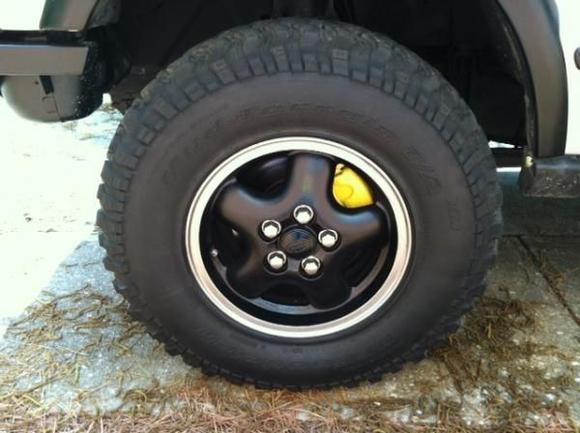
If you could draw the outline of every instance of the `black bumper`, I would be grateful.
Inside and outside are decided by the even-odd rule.
[[[14,110],[24,117],[32,120],[48,122],[71,120],[81,118],[93,112],[102,103],[102,94],[99,83],[103,82],[96,44],[75,39],[70,33],[34,32],[0,32],[0,91]]]

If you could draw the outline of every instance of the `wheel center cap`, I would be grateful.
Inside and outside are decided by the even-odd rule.
[[[300,228],[293,228],[283,233],[279,240],[279,247],[290,256],[299,257],[307,255],[313,251],[317,244],[316,237],[308,230]]]

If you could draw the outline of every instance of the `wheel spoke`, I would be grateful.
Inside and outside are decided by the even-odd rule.
[[[236,287],[236,291],[241,295],[250,299],[255,299],[261,296],[270,289],[271,289],[276,282],[273,277],[264,270],[264,265],[261,261],[257,260],[253,257],[250,257],[240,268],[228,269],[228,278],[232,284]]]
[[[386,230],[386,222],[383,214],[377,207],[348,214],[342,213],[338,216],[336,224],[342,237],[342,243],[341,248],[348,250],[352,250],[365,247],[372,243],[381,242],[385,242]]]
[[[233,183],[225,188],[220,195],[215,208],[219,216],[232,226],[249,234],[253,232],[260,220],[260,214],[263,210],[265,205],[264,201],[254,196],[244,188],[237,183]]]
[[[327,269],[323,277],[303,285],[303,291],[308,300],[313,307],[323,310],[332,308],[337,306],[348,300],[351,294],[351,288],[342,277],[341,272],[337,269]]]
[[[293,157],[287,197],[296,203],[300,202],[311,205],[315,203],[328,202],[332,182],[334,165],[330,159],[314,154],[298,154]]]

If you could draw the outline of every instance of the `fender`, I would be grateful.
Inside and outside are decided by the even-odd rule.
[[[519,52],[518,57],[523,57],[526,79],[527,129],[528,141],[534,156],[538,159],[565,155],[568,121],[568,91],[566,65],[562,46],[560,41],[558,9],[555,0],[497,0],[515,37],[514,46]]]
[[[568,80],[568,96],[569,100],[568,119],[568,134],[566,148],[567,155],[580,155],[580,28],[578,25],[578,17],[580,13],[580,3],[576,0],[558,0],[557,4],[560,14],[561,40],[564,50],[566,61]]]
[[[547,158],[565,155],[568,130],[568,90],[566,66],[562,45],[560,41],[558,8],[555,0],[496,0],[503,12],[511,36],[515,56],[520,59],[526,91],[527,119],[527,136],[531,154],[537,158]],[[43,13],[40,26],[42,30],[80,31],[115,22],[119,19],[121,1],[117,0],[47,0]]]

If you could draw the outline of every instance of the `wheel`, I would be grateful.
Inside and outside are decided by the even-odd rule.
[[[470,110],[450,85],[431,67],[404,48],[386,38],[349,25],[309,20],[280,20],[231,30],[192,49],[149,85],[127,113],[110,148],[99,193],[102,208],[98,215],[102,245],[107,249],[106,267],[115,273],[115,288],[129,301],[131,314],[146,325],[152,336],[164,342],[169,353],[179,355],[208,374],[220,374],[235,383],[248,382],[261,387],[305,388],[350,385],[399,369],[406,361],[421,359],[429,349],[443,344],[484,288],[485,276],[494,259],[501,226],[501,197],[494,163],[486,138]]]

